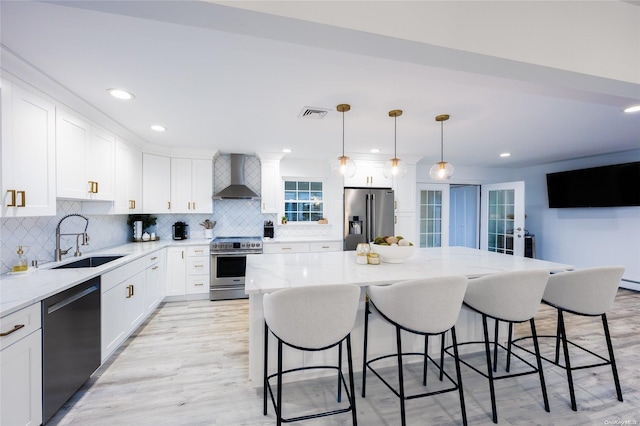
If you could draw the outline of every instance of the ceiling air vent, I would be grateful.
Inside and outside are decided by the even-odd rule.
[[[300,112],[298,116],[299,118],[308,119],[321,119],[325,117],[329,110],[329,109],[318,108],[314,107],[304,107]]]

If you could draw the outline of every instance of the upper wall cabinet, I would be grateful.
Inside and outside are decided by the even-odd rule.
[[[136,148],[132,147],[117,139],[116,144],[115,172],[116,186],[116,194],[114,205],[114,213],[119,214],[123,214],[142,213],[142,152]]]
[[[1,92],[2,126],[1,158],[2,164],[1,178],[2,198],[2,206],[0,213],[1,217],[52,216],[56,215],[55,128],[55,105],[9,82],[2,80]]]
[[[261,209],[262,213],[278,213],[279,201],[281,197],[282,186],[280,172],[279,159],[261,159]]]
[[[416,164],[407,164],[407,173],[401,178],[393,179],[393,186],[395,197],[395,208],[396,212],[416,212]]]
[[[344,179],[344,187],[366,187],[387,188],[392,187],[392,179],[384,177],[383,170],[384,164],[383,162],[369,161],[355,161],[356,167],[356,172],[353,177]]]
[[[57,109],[56,114],[56,129],[57,185],[57,197],[66,199],[111,201],[115,200],[115,137],[111,134],[90,124],[67,112]]]
[[[213,189],[213,160],[171,158],[171,213],[204,213],[209,214],[213,212],[213,205],[212,201]]]
[[[171,159],[168,157],[143,153],[143,213],[171,213]]]

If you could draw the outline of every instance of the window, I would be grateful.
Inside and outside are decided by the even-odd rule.
[[[285,215],[290,222],[311,222],[319,220],[323,217],[323,183],[315,181],[285,181],[284,185]]]

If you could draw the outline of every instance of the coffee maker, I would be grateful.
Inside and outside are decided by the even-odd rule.
[[[188,230],[189,226],[187,223],[181,222],[176,222],[173,226],[173,230],[172,234],[174,240],[180,240],[187,239],[188,237]]]

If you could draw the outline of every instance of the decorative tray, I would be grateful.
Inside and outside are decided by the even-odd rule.
[[[151,242],[160,240],[160,237],[156,236],[155,238],[145,239],[139,239],[133,238],[132,241],[135,242]]]

